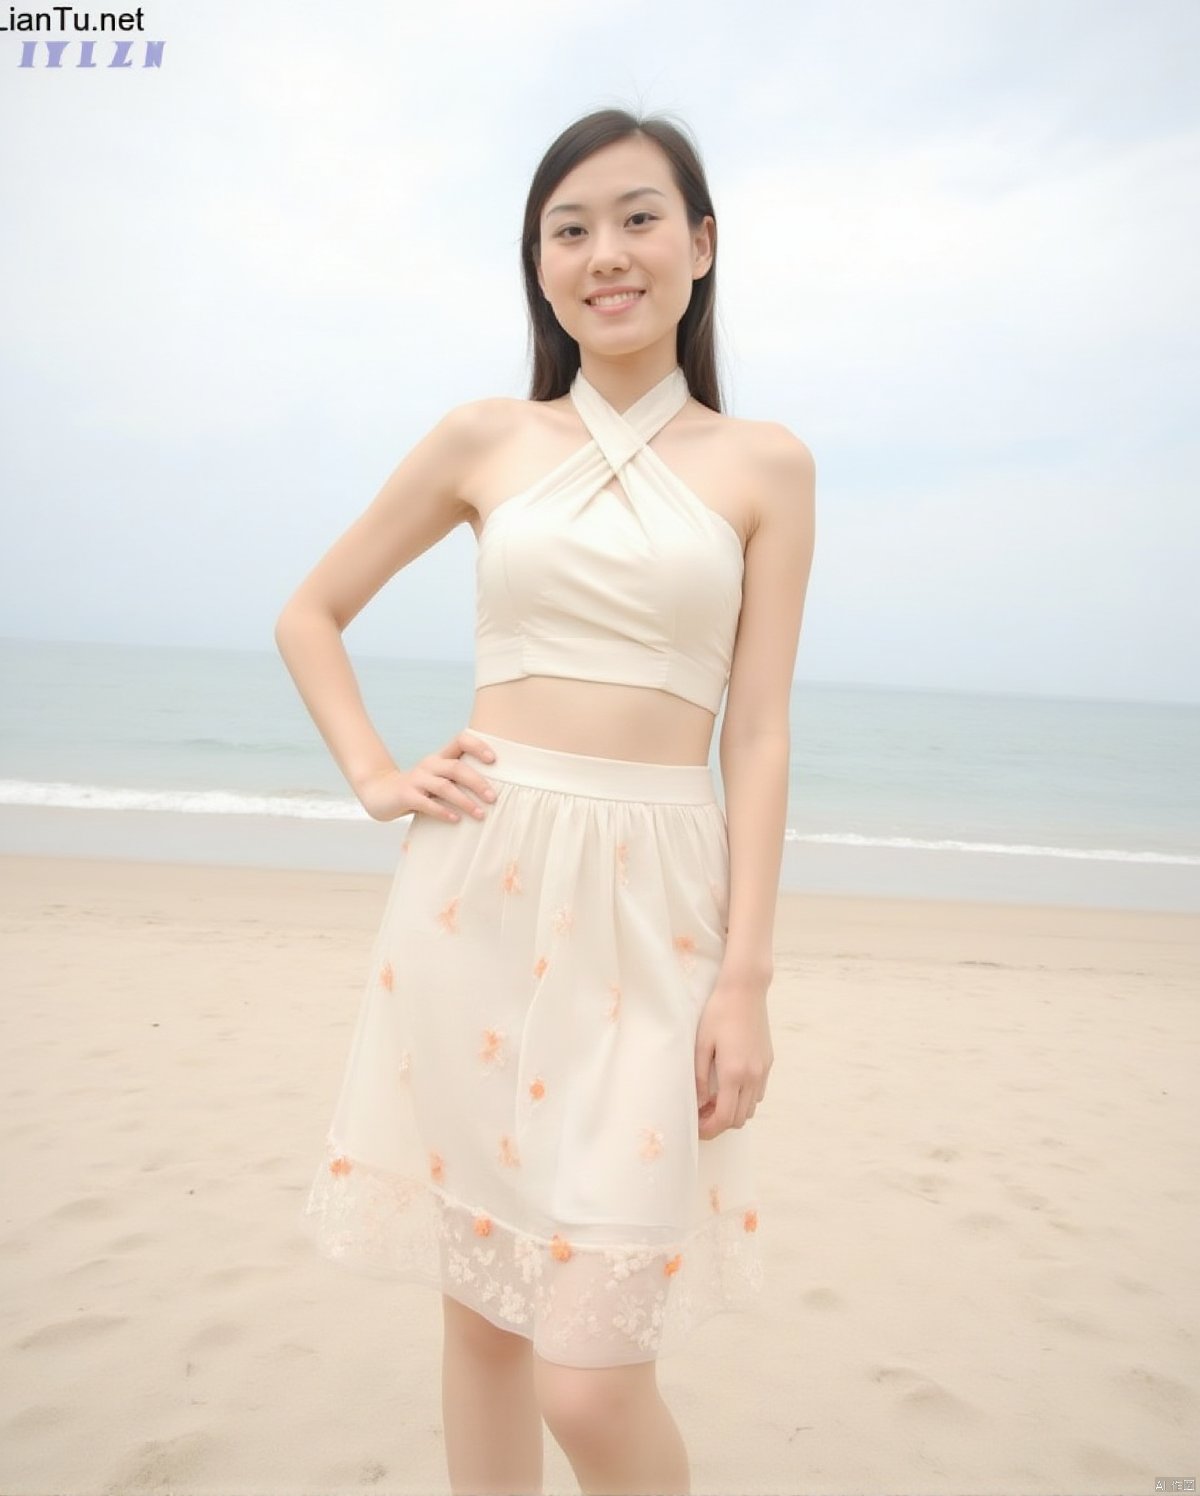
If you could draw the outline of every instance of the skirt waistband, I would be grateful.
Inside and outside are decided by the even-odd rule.
[[[512,740],[472,727],[471,732],[494,748],[495,761],[481,766],[489,780],[594,797],[698,805],[718,803],[710,766],[627,760],[573,753]]]

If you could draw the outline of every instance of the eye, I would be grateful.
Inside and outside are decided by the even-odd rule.
[[[634,218],[642,218],[654,221],[657,216],[646,210],[640,210],[631,215],[627,221],[631,223]],[[567,236],[570,229],[582,227],[578,225],[567,225],[556,233],[555,237],[563,238]]]

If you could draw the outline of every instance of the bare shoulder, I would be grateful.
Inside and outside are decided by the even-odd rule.
[[[809,447],[785,425],[777,421],[740,419],[736,424],[735,433],[745,470],[751,481],[752,498],[751,537],[762,528],[775,529],[810,523],[815,494],[815,461]]]
[[[471,490],[472,478],[479,465],[511,429],[515,419],[519,418],[518,408],[523,402],[508,397],[496,396],[462,402],[448,410],[440,423],[456,457],[454,465],[458,500],[466,509],[471,507],[468,496]]]
[[[518,397],[496,396],[467,402],[455,408],[449,416],[457,428],[462,459],[457,465],[460,480],[458,497],[463,508],[477,516],[481,496],[498,487],[503,491],[508,480],[505,475],[512,462],[514,452],[519,455],[528,442],[553,442],[564,436],[563,401],[536,401]]]
[[[807,444],[780,421],[755,421],[747,423],[755,429],[760,447],[769,459],[790,461],[815,469],[815,461]]]
[[[747,441],[763,474],[771,480],[771,487],[786,497],[789,492],[794,496],[798,485],[802,488],[811,487],[815,478],[815,460],[808,446],[785,425],[775,421],[753,421],[744,423],[749,428]]]
[[[808,446],[786,426],[778,422],[755,422],[759,505],[755,530],[759,553],[768,550],[785,559],[806,579],[811,565],[815,542],[815,460]]]
[[[527,405],[531,402],[507,396],[493,396],[467,401],[451,408],[444,419],[454,421],[464,434],[485,438],[490,430],[511,421],[519,412],[519,408]]]

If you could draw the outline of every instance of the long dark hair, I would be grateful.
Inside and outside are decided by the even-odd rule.
[[[713,215],[713,262],[705,276],[694,281],[690,302],[677,327],[677,358],[694,398],[717,412],[723,411],[715,355],[716,219],[700,154],[685,126],[672,124],[666,115],[639,116],[620,108],[607,108],[587,114],[566,128],[551,144],[534,173],[525,208],[521,246],[521,257],[532,340],[532,369],[529,399],[545,401],[565,395],[580,364],[579,344],[563,330],[537,282],[541,216],[549,196],[568,173],[600,148],[637,134],[654,140],[668,157],[674,179],[686,203],[689,226],[698,230],[705,215]]]

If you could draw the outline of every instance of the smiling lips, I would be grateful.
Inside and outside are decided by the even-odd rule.
[[[610,313],[623,310],[639,301],[645,293],[641,291],[626,292],[603,293],[591,298],[587,299],[586,304],[593,310]]]

